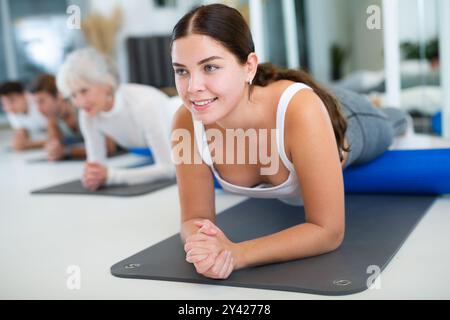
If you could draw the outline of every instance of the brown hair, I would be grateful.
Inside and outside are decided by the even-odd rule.
[[[190,34],[198,34],[208,36],[219,42],[232,53],[233,53],[241,64],[246,64],[249,55],[255,51],[255,48],[250,29],[239,11],[233,8],[220,4],[213,4],[195,8],[185,15],[176,25],[173,30],[172,37],[172,43],[178,39],[188,36]],[[288,70],[280,69],[269,63],[258,65],[257,74],[252,84],[264,87],[279,80],[289,80],[303,83],[311,87],[320,98],[324,104],[330,116],[334,131],[336,142],[339,150],[349,151],[344,144],[347,122],[341,111],[341,106],[334,96],[317,83],[312,77],[305,72],[300,70]],[[340,159],[343,160],[343,154],[339,152]]]
[[[24,94],[25,91],[23,86],[22,83],[18,82],[7,82],[0,84],[0,96],[8,96],[14,94]]]
[[[58,95],[58,91],[56,83],[56,80],[54,76],[49,74],[42,74],[34,79],[31,83],[29,87],[29,91],[34,94],[36,93],[43,92],[47,93],[56,98]]]

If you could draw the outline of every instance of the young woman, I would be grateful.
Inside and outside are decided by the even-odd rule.
[[[333,95],[319,85],[304,72],[278,69],[269,64],[259,65],[250,31],[245,21],[238,11],[223,5],[215,4],[194,9],[180,20],[173,30],[172,57],[178,91],[184,103],[175,116],[173,131],[187,130],[195,140],[190,147],[203,161],[197,165],[194,160],[176,165],[182,213],[182,237],[185,243],[186,259],[195,266],[198,273],[214,279],[225,279],[235,270],[248,267],[297,259],[331,252],[339,247],[344,237],[345,223],[343,168],[349,165],[369,161],[380,155],[391,145],[395,131],[400,132],[406,121],[405,114],[390,109],[389,113],[395,118],[392,122],[385,114],[371,106],[367,99],[348,92],[335,91],[344,108]],[[214,176],[226,191],[250,197],[276,198],[294,205],[304,205],[306,216],[305,223],[272,235],[235,244],[215,225]],[[276,145],[272,148],[269,142],[273,136],[258,138],[259,154],[275,154],[279,162],[278,170],[269,175],[262,175],[266,163],[259,157],[257,163],[224,164],[216,159],[225,159],[228,153],[236,151],[229,148],[215,148],[213,156],[209,134],[213,129],[226,135],[229,130],[255,130],[269,133],[276,129]]]
[[[175,176],[175,169],[171,160],[170,135],[170,124],[172,116],[180,102],[177,98],[171,99],[160,91],[152,87],[132,84],[120,84],[115,67],[107,58],[91,48],[77,50],[69,56],[59,71],[57,78],[57,86],[64,96],[70,96],[73,104],[81,110],[79,118],[80,126],[85,142],[88,158],[83,178],[83,183],[86,188],[93,191],[104,185],[128,184],[129,185],[150,182]],[[107,168],[105,164],[107,153],[105,139],[106,135],[110,137],[120,146],[127,149],[132,148],[150,148],[156,164],[136,169],[127,169]]]

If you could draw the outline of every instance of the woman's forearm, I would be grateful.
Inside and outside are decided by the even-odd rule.
[[[193,235],[197,233],[199,229],[199,227],[195,225],[195,222],[201,220],[200,218],[198,218],[189,220],[183,222],[181,226],[181,231],[180,233],[182,241],[184,244],[186,241],[186,239]]]
[[[317,225],[305,223],[268,236],[240,243],[236,245],[236,269],[240,269],[250,267],[274,263],[284,262],[324,254],[336,250],[340,245],[344,235],[331,232]]]
[[[28,141],[26,145],[26,149],[39,149],[44,147],[47,141],[45,140],[38,140],[34,141]]]
[[[163,179],[169,179],[175,177],[175,168],[171,165],[161,165],[155,164],[140,168],[128,169],[122,169],[110,168],[108,171],[108,176],[107,185],[111,185],[124,184],[132,185],[145,183],[149,183]]]
[[[48,122],[47,128],[47,132],[48,140],[56,139],[60,141],[62,141],[63,137],[59,128],[56,120],[52,119],[49,119]]]

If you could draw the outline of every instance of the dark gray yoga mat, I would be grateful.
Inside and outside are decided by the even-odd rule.
[[[144,195],[176,184],[176,179],[170,179],[168,180],[163,180],[150,183],[129,186],[125,185],[104,187],[94,192],[89,191],[84,188],[80,180],[77,180],[32,192],[32,194],[66,194],[89,195],[117,196],[120,197],[130,197]],[[129,169],[142,167],[154,164],[153,158],[144,158],[135,164],[127,167]]]
[[[168,180],[163,180],[150,183],[135,185],[110,186],[102,188],[96,191],[92,192],[85,189],[80,180],[73,181],[63,184],[41,190],[33,191],[32,194],[37,195],[61,194],[68,195],[82,195],[103,196],[126,197],[131,197],[143,195],[151,193],[176,184],[176,179],[172,179]]]
[[[87,158],[75,158],[69,155],[65,156],[61,159],[53,162],[48,160],[47,157],[41,157],[29,159],[27,161],[28,164],[37,164],[56,163],[77,162],[85,162]],[[109,159],[124,155],[128,153],[126,150],[119,150],[119,151],[112,155],[108,157]]]
[[[64,156],[63,158],[56,161],[50,161],[46,158],[44,157],[29,159],[27,161],[28,164],[37,164],[52,163],[71,162],[83,162],[87,160],[84,158],[74,158],[70,156]]]
[[[424,196],[372,195],[346,195],[346,235],[342,246],[337,250],[328,254],[295,261],[247,269],[234,272],[229,279],[222,281],[207,279],[197,274],[193,266],[185,261],[185,254],[178,234],[112,266],[111,273],[116,277],[193,283],[300,292],[304,293],[337,296],[357,293],[368,289],[367,283],[373,272],[369,267],[376,266],[383,271],[412,231],[434,202],[436,197]],[[290,206],[276,200],[251,199],[223,212],[217,217],[218,224],[232,241],[239,242],[270,234],[304,222],[304,209]]]

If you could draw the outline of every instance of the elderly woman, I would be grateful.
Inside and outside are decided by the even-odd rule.
[[[93,191],[104,185],[128,184],[129,185],[150,182],[175,176],[175,169],[171,159],[170,130],[172,116],[181,104],[179,98],[170,98],[162,92],[152,87],[133,84],[119,84],[119,78],[115,67],[108,58],[90,48],[86,48],[74,52],[68,56],[58,73],[57,80],[58,88],[64,96],[70,97],[73,104],[81,110],[79,117],[80,127],[85,140],[87,155],[87,161],[83,177],[83,185],[88,189]],[[115,140],[117,144],[124,148],[151,148],[155,164],[135,169],[127,169],[107,168],[105,164],[107,153],[105,141],[106,135]]]

